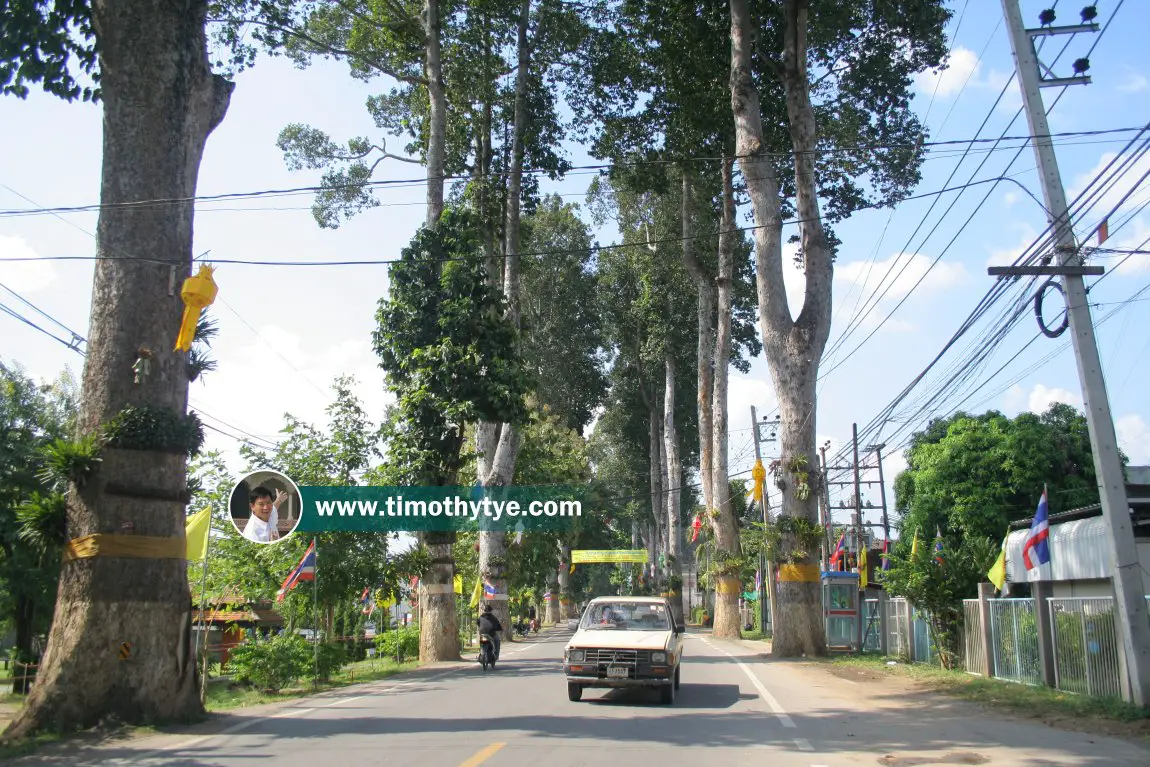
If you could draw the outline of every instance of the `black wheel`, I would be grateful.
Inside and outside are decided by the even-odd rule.
[[[674,681],[673,685],[676,690],[680,688],[680,670],[677,666],[674,675]]]
[[[575,702],[580,702],[583,689],[581,685],[570,683],[568,685],[568,690],[569,700]]]
[[[669,705],[674,703],[676,686],[674,683],[665,685],[660,688],[660,702]]]

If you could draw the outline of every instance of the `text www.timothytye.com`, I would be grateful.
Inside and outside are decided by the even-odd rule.
[[[531,501],[524,509],[518,501],[499,501],[488,498],[477,501],[456,497],[445,497],[443,501],[423,501],[405,500],[400,495],[398,498],[388,497],[381,510],[379,501],[315,501],[317,512],[320,517],[342,516],[410,518],[415,517],[438,517],[478,519],[480,515],[497,521],[504,516],[513,517],[527,516],[538,517],[581,517],[581,501]]]

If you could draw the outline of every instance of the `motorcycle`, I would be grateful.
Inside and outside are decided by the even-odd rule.
[[[491,637],[486,634],[480,634],[480,648],[478,658],[484,671],[488,670],[488,665],[494,670],[496,659],[494,645]]]
[[[527,623],[523,622],[518,622],[520,623],[515,624],[514,629],[517,636],[524,637],[528,635],[530,629]]]

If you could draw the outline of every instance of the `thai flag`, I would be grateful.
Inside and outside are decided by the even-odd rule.
[[[1048,514],[1048,498],[1045,486],[1043,493],[1039,502],[1036,513],[1023,546],[1022,553],[1024,565],[1028,571],[1036,567],[1050,562]],[[1033,550],[1035,559],[1030,556]]]
[[[941,534],[940,528],[936,527],[935,559],[938,564],[942,565],[944,561],[944,553],[943,540]]]
[[[496,595],[497,591],[493,584],[488,580],[484,578],[484,592],[487,597],[493,597]]]
[[[544,593],[543,598],[545,600],[549,600],[553,594],[549,591],[548,591]]]
[[[370,593],[370,587],[366,587],[361,595],[359,602],[362,608],[362,614],[369,615],[373,610],[372,600],[369,595]]]
[[[840,536],[834,552],[833,553],[830,559],[830,563],[837,566],[844,552],[845,540],[845,530]]]
[[[294,588],[299,581],[314,581],[316,570],[316,557],[315,542],[314,538],[300,562],[286,578],[277,594],[277,601],[281,601],[285,598],[286,592]]]

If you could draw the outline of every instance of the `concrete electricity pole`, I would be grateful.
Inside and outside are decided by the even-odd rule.
[[[1089,79],[1083,76],[1068,78],[1043,78],[1033,43],[1034,37],[1098,31],[1098,25],[1092,22],[1070,26],[1052,27],[1053,17],[1041,19],[1043,27],[1028,30],[1023,23],[1017,0],[1002,0],[1018,76],[1040,173],[1049,221],[1056,233],[1057,266],[991,267],[990,276],[1038,275],[1062,278],[1069,323],[1083,395],[1104,520],[1106,520],[1112,556],[1113,584],[1121,634],[1131,684],[1132,702],[1140,706],[1150,705],[1150,626],[1142,586],[1142,577],[1134,540],[1122,468],[1083,277],[1087,274],[1100,274],[1101,268],[1083,266],[1070,222],[1067,203],[1051,139],[1040,88],[1088,83]],[[1074,66],[1079,76],[1090,64],[1081,59]]]
[[[768,620],[767,604],[766,595],[770,593],[771,601],[771,609],[773,615],[774,599],[773,579],[770,571],[771,563],[767,562],[764,556],[761,552],[758,559],[759,571],[761,575],[758,591],[760,618],[760,631],[765,634],[766,627],[770,621],[773,632],[773,621]],[[756,462],[761,462],[761,455],[760,442],[774,442],[776,438],[774,431],[767,438],[762,438],[759,431],[760,423],[757,418],[757,412],[755,407],[751,405],[752,427]],[[761,511],[762,522],[765,526],[769,522],[767,510],[767,491],[764,483]],[[774,425],[777,429],[778,421],[772,422],[763,420],[762,425]]]

